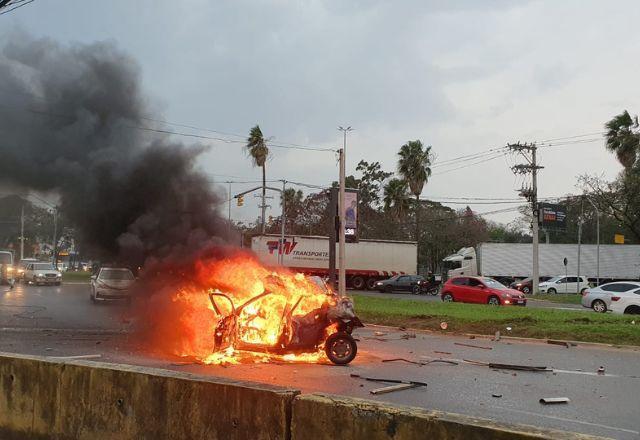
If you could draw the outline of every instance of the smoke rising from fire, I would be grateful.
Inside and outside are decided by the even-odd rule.
[[[135,61],[111,43],[63,45],[47,39],[35,39],[23,34],[15,34],[0,50],[0,186],[59,194],[62,215],[75,227],[85,254],[147,267],[186,261],[195,253],[224,244],[227,227],[226,220],[216,213],[222,199],[213,191],[207,178],[195,170],[195,160],[204,147],[185,145],[171,141],[168,137],[140,129],[152,126],[147,117],[154,114],[141,86],[140,71]]]

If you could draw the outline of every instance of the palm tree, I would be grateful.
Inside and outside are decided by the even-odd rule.
[[[615,153],[620,163],[627,169],[631,168],[636,162],[640,154],[640,133],[638,130],[639,125],[638,116],[633,117],[626,111],[616,116],[604,125],[607,130],[606,136],[606,148],[611,152]]]
[[[269,151],[267,144],[259,125],[255,125],[250,131],[246,146],[247,151],[249,155],[253,160],[254,166],[262,167],[262,213],[261,226],[262,234],[265,234],[265,206],[266,184],[266,162],[268,157]]]
[[[383,201],[385,210],[389,211],[396,219],[400,219],[405,215],[409,208],[408,187],[407,182],[404,180],[395,178],[388,181],[384,188],[384,192]]]
[[[398,153],[399,158],[397,166],[398,172],[407,183],[411,192],[415,197],[415,215],[416,219],[415,230],[415,240],[419,243],[419,218],[420,204],[419,197],[427,181],[431,174],[431,163],[432,159],[431,146],[426,146],[423,150],[423,143],[419,140],[410,141],[403,145]]]

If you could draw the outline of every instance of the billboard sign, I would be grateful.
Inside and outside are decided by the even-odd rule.
[[[538,205],[539,219],[539,223],[542,228],[546,230],[566,230],[566,207],[557,204],[541,203]]]
[[[358,233],[358,192],[347,190],[345,193],[344,211],[342,216],[345,220],[345,236],[347,241],[357,241]]]

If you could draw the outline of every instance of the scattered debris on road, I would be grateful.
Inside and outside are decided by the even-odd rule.
[[[86,354],[88,355],[67,356],[49,356],[50,359],[63,360],[67,360],[86,359],[95,359],[100,358],[103,356],[100,354]]]
[[[546,398],[541,398],[539,401],[540,403],[545,405],[550,404],[566,404],[570,402],[570,399],[566,397],[550,397]]]
[[[400,361],[418,365],[424,365],[423,363],[416,361],[409,360],[404,358],[393,358],[391,359],[382,359],[382,362],[389,362]]]
[[[416,381],[414,381],[395,379],[377,378],[362,376],[359,374],[351,373],[349,377],[362,379],[367,381],[378,382],[383,382],[397,384],[408,384],[420,386],[427,387],[427,383]]]
[[[387,332],[375,331],[374,334],[374,336],[384,336],[388,334]]]
[[[388,362],[401,361],[421,366],[428,365],[432,363],[443,363],[451,365],[457,365],[459,363],[451,360],[441,359],[431,359],[427,361],[413,361],[408,359],[402,358],[393,358],[391,359],[383,359],[382,362]]]
[[[443,321],[443,322],[440,323],[440,327],[442,330],[446,330],[448,327],[448,323]]]
[[[498,394],[494,393],[493,395],[492,393],[492,397],[497,398],[501,398],[502,396],[502,394]]]
[[[564,346],[567,348],[569,348],[573,346],[577,346],[577,343],[567,341],[555,340],[549,340],[551,339],[547,340],[547,344],[558,345]]]
[[[544,372],[552,372],[553,370],[545,366],[535,366],[523,365],[507,364],[493,363],[489,363],[488,366],[489,368],[496,369],[517,370],[521,371]]]
[[[494,349],[492,347],[482,346],[475,345],[462,343],[458,342],[455,342],[454,345],[469,347],[474,348],[482,349],[486,350],[490,350]]]
[[[604,375],[605,373],[605,368],[604,366],[600,366],[597,371],[598,374],[600,375]]]
[[[443,354],[450,355],[453,353],[449,352],[439,351],[434,350],[434,353]]]
[[[393,385],[376,389],[370,390],[370,394],[376,395],[389,393],[392,392],[415,388],[422,386],[417,384],[396,384],[398,385]]]
[[[501,335],[500,331],[496,331],[493,339],[495,341],[500,341]]]

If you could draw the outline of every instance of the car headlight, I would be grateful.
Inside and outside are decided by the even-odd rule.
[[[10,266],[8,267],[7,268],[7,272],[13,272],[14,270],[14,268]]]
[[[39,273],[35,275],[37,276],[35,277],[44,277],[44,274]]]
[[[384,284],[381,282],[377,282],[376,285],[380,286],[380,285]]]

